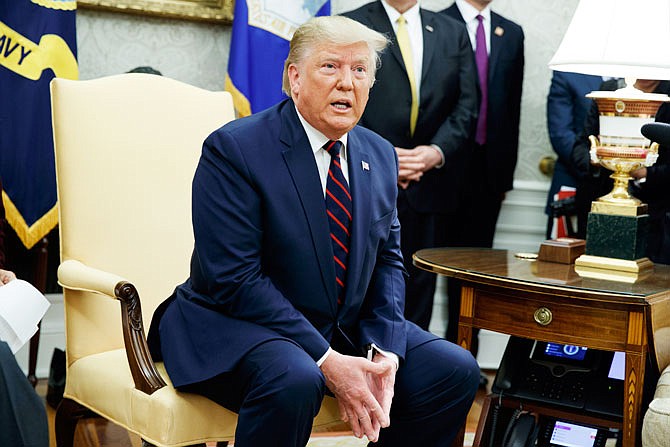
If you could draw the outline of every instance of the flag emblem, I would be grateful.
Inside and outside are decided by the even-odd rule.
[[[246,116],[272,106],[286,98],[282,90],[282,79],[283,65],[289,50],[289,42],[297,28],[312,17],[318,15],[330,15],[330,0],[237,0],[235,4],[228,68],[224,89],[232,94],[238,116]]]

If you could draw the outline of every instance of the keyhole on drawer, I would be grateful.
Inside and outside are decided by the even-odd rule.
[[[545,307],[539,307],[534,313],[534,320],[539,324],[543,326],[547,326],[552,322],[553,316],[551,310]]]

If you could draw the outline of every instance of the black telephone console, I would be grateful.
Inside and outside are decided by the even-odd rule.
[[[489,441],[488,447],[605,447],[608,439],[618,439],[615,443],[620,446],[619,431],[608,428],[593,426],[536,414],[516,408],[513,413],[501,439],[494,426],[492,437]],[[499,406],[496,411],[500,410]]]
[[[540,421],[540,430],[537,443],[537,447],[571,447],[575,446],[586,447],[605,447],[608,438],[616,438],[617,434],[609,429],[598,427],[580,424],[564,420],[560,420],[552,418],[542,418]]]
[[[502,447],[535,447],[539,429],[536,421],[536,417],[533,413],[517,410],[512,416],[504,433]]]
[[[494,393],[572,408],[581,409],[604,415],[623,417],[623,394],[625,362],[624,354],[597,350],[563,344],[537,341],[516,337],[510,337],[492,388]]]

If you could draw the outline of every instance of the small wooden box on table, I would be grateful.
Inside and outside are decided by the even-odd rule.
[[[626,353],[625,378],[623,401],[624,414],[621,424],[624,447],[638,447],[642,417],[642,397],[646,355],[650,355],[653,367],[659,371],[663,370],[670,362],[670,267],[656,264],[654,274],[636,283],[626,283],[579,277],[575,274],[573,265],[515,258],[513,252],[505,250],[479,249],[436,248],[418,251],[413,258],[414,264],[420,268],[461,280],[462,286],[458,338],[459,344],[469,350],[472,345],[472,328],[480,328],[531,339]]]

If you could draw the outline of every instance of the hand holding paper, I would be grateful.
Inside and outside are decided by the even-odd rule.
[[[7,342],[14,354],[37,332],[37,325],[44,315],[49,305],[48,300],[34,287],[28,282],[16,279],[0,287],[0,340]]]
[[[0,286],[8,283],[11,281],[16,279],[16,278],[15,274],[11,271],[0,269]]]

